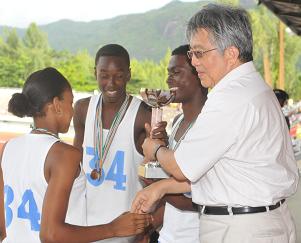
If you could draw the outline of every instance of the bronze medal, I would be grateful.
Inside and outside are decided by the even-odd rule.
[[[101,172],[99,171],[96,170],[98,169],[93,169],[90,175],[91,179],[95,180],[99,180],[101,176]]]

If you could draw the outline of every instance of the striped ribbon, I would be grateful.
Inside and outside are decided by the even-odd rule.
[[[174,151],[177,149],[181,142],[185,137],[187,133],[193,125],[194,124],[196,119],[193,120],[193,121],[189,123],[188,127],[186,129],[183,134],[176,143],[174,147],[171,149]],[[184,120],[184,114],[180,120],[179,118],[169,138],[170,142],[170,145],[172,141],[175,140],[175,136],[180,126],[180,125]]]
[[[101,94],[97,105],[96,110],[94,126],[94,144],[95,154],[97,154],[99,159],[99,161],[95,160],[95,168],[97,171],[99,175],[101,175],[101,171],[105,160],[109,150],[111,144],[114,138],[116,132],[127,110],[129,103],[129,96],[130,95],[126,94],[126,97],[118,112],[115,115],[107,137],[106,138],[105,142],[103,142],[103,135],[102,112],[103,100]]]

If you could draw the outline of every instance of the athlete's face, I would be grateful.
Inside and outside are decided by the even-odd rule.
[[[186,55],[173,55],[170,60],[169,63],[167,70],[168,70],[168,76],[167,83],[170,89],[171,88],[177,88],[175,102],[180,103],[191,98],[195,92],[199,90],[201,85],[198,77],[196,73],[193,72],[192,67],[188,64],[189,61]]]
[[[95,68],[95,72],[96,78],[98,82],[99,87],[103,95],[104,101],[113,103],[118,101],[124,99],[126,92],[126,83],[130,80],[131,76],[130,69],[125,59],[121,57],[111,56],[101,56],[99,59],[97,64]]]
[[[59,125],[59,132],[61,133],[65,133],[68,131],[72,117],[74,112],[73,107],[73,94],[71,90],[69,89],[68,89],[63,92],[63,94],[62,99],[59,100],[60,106],[62,112],[61,113]]]

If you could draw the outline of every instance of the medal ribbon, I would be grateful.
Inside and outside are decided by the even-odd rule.
[[[103,142],[103,135],[102,112],[102,108],[103,102],[102,95],[100,95],[100,98],[97,105],[95,117],[94,130],[94,146],[95,152],[98,156],[99,161],[95,160],[95,168],[99,174],[100,176],[101,175],[101,171],[105,160],[114,137],[117,130],[127,110],[129,103],[129,96],[130,95],[126,94],[126,97],[118,112],[115,115],[107,137],[106,138],[105,142]]]
[[[172,149],[174,152],[177,149],[181,142],[185,137],[187,133],[193,125],[194,124],[196,119],[193,120],[193,121],[189,123],[188,127],[186,129],[183,134],[176,143],[174,147],[170,149]],[[170,145],[172,141],[175,140],[175,136],[178,130],[180,125],[184,120],[184,115],[182,115],[181,119],[179,118],[169,138],[170,142]]]

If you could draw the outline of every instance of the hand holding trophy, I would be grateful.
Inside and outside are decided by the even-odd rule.
[[[175,96],[176,89],[171,89],[166,91],[159,89],[152,89],[142,88],[140,92],[142,98],[148,105],[152,107],[151,127],[154,128],[157,123],[162,121],[163,109],[162,107],[167,105],[174,100]],[[155,179],[162,178],[168,178],[169,176],[162,168],[157,161],[151,161],[144,164],[139,164],[138,172],[139,176],[146,178],[151,178]]]

